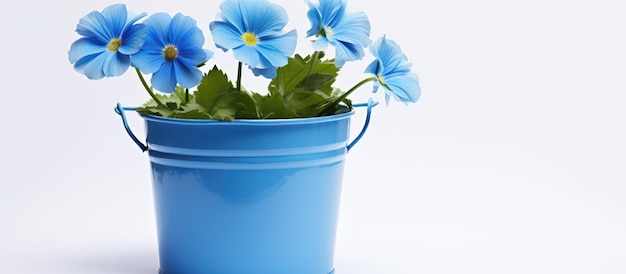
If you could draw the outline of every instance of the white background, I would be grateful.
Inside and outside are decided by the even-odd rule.
[[[366,11],[372,24],[372,39],[384,35],[400,44],[421,79],[422,97],[417,104],[407,106],[394,102],[376,107],[369,132],[347,156],[335,265],[338,274],[471,273],[626,273],[626,109],[624,105],[626,98],[626,4],[622,1],[541,0],[351,1],[348,7]],[[6,273],[156,273],[158,266],[155,228],[148,159],[128,138],[113,110],[114,104],[138,105],[148,98],[132,71],[121,77],[92,81],[74,71],[67,59],[68,46],[79,37],[74,31],[78,19],[93,10],[101,10],[112,1],[34,1],[13,1],[2,17],[2,107],[0,201],[0,269]],[[218,9],[215,1],[127,1],[128,9],[135,12],[182,12],[195,18],[206,35]],[[311,53],[304,34],[308,27],[305,4],[300,1],[281,0],[291,17],[289,28],[299,29],[299,52]],[[361,73],[371,58],[348,64],[337,84],[346,89],[364,77]],[[215,59],[226,69],[235,68],[231,53],[218,52]],[[143,136],[141,120],[132,115],[131,123],[138,135]],[[353,98],[364,101],[371,95],[366,87]],[[363,114],[354,116],[354,135],[360,128]],[[265,87],[248,76],[249,87]],[[217,52],[209,36],[205,47]],[[373,98],[383,101],[380,93]]]

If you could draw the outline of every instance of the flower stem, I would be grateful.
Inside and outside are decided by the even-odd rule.
[[[138,76],[142,84],[148,93],[156,103],[160,106],[165,106],[155,95],[152,90],[152,89],[146,82],[139,68],[135,68]]]
[[[361,81],[354,86],[349,90],[333,101],[328,105],[320,112],[319,111],[318,116],[324,115],[324,114],[332,109],[338,104],[345,99],[353,92],[365,84],[369,82],[375,81],[377,79],[374,77],[370,77]]]
[[[321,51],[315,51],[311,57],[311,65],[308,72],[307,76],[310,76],[313,72],[319,58],[320,52]]]
[[[242,69],[242,62],[239,62],[238,65],[237,77],[236,86],[237,91],[241,92],[241,87]]]

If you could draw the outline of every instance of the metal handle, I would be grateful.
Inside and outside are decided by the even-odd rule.
[[[114,109],[117,114],[121,117],[124,127],[127,133],[140,149],[144,152],[148,150],[148,146],[144,144],[137,138],[129,127],[125,113],[125,111],[133,111],[137,108],[131,107],[122,107],[119,102]],[[367,103],[353,104],[353,107],[363,107],[367,106],[367,110],[365,123],[359,134],[347,147],[348,151],[362,138],[368,128],[371,116],[371,112],[372,108],[379,104],[375,101],[370,98]]]
[[[361,131],[357,137],[346,147],[348,151],[362,138],[366,131],[369,125],[371,116],[371,112],[372,108],[378,105],[378,102],[374,101],[370,98],[367,103],[365,103],[353,104],[354,107],[362,107],[367,106],[366,119],[363,127]]]
[[[129,110],[133,111],[137,108],[129,107],[122,107],[120,103],[118,103],[114,109],[117,114],[121,116],[124,127],[126,131],[132,139],[138,146],[142,151],[143,152],[147,151],[148,149],[147,145],[143,144],[134,134],[131,130],[128,125],[126,116],[124,112],[125,111]]]

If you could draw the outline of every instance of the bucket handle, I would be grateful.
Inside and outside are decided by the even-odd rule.
[[[123,125],[126,131],[131,138],[143,152],[147,151],[148,149],[147,145],[143,144],[134,134],[130,128],[127,122],[127,119],[125,113],[123,112],[129,110],[131,111],[137,109],[133,107],[122,107],[120,103],[117,103],[117,104],[114,110],[119,116],[120,114],[123,124]]]
[[[370,98],[367,103],[363,103],[353,104],[353,107],[362,107],[367,106],[366,117],[366,119],[364,125],[359,134],[347,147],[348,152],[361,138],[362,138],[366,131],[369,125],[371,116],[371,112],[372,108],[378,105],[378,102],[374,101]]]
[[[129,127],[125,113],[125,111],[133,111],[137,108],[131,107],[124,107],[118,102],[114,110],[121,117],[123,125],[127,133],[140,149],[144,152],[148,150],[148,146],[144,144],[137,138]],[[366,119],[363,127],[358,135],[351,143],[347,145],[347,150],[349,151],[363,136],[369,125],[370,120],[371,116],[371,112],[372,108],[379,104],[375,101],[370,98],[367,103],[353,104],[353,107],[363,107],[367,106]]]

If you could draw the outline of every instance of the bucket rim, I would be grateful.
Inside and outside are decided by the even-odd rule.
[[[228,121],[207,119],[197,119],[175,118],[165,117],[153,115],[138,113],[142,118],[148,121],[177,124],[192,124],[196,125],[207,124],[232,125],[255,125],[264,126],[308,124],[331,122],[348,118],[355,114],[354,107],[349,111],[344,113],[315,117],[293,118],[261,119],[236,119],[232,121]]]

